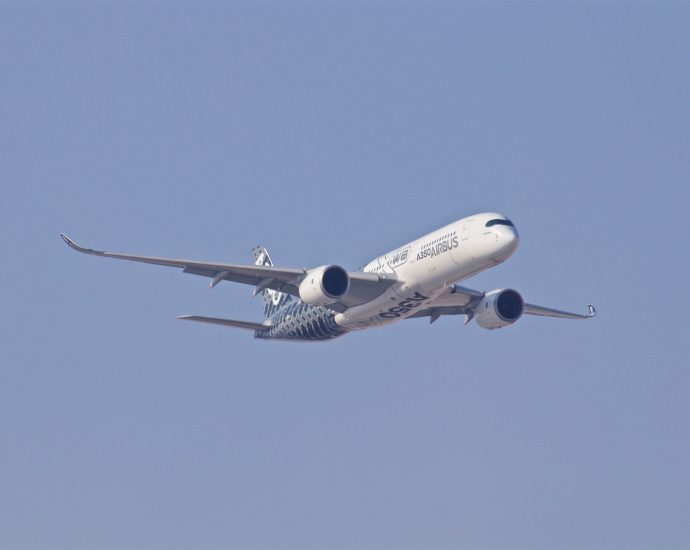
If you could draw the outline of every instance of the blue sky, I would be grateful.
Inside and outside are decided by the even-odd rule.
[[[0,6],[0,165],[3,268],[0,272],[0,548],[686,548],[690,546],[690,373],[688,357],[690,154],[690,10],[687,3],[55,3],[6,3]],[[591,323],[527,318],[503,331],[485,331],[458,318],[414,320],[316,345],[254,341],[246,332],[175,321],[181,313],[259,320],[262,312],[248,287],[223,283],[209,292],[207,280],[168,269],[76,255],[57,236],[64,231],[80,243],[118,251],[237,262],[250,261],[253,245],[266,244],[278,264],[300,267],[336,263],[351,267],[465,215],[487,210],[504,212],[518,225],[522,244],[510,261],[465,283],[479,289],[514,287],[533,303],[578,310],[593,302],[601,314]]]

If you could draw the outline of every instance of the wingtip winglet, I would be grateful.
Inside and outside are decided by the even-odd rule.
[[[67,245],[76,250],[81,252],[86,250],[78,245],[71,239],[66,235],[64,233],[60,233],[60,236],[64,241]]]
[[[66,244],[76,251],[87,254],[102,255],[104,254],[100,251],[83,247],[79,245],[63,233],[60,233],[60,237],[64,240]]]
[[[74,241],[73,241],[63,233],[60,233],[60,237],[65,241],[65,243],[72,247],[76,245],[75,244]]]
[[[596,316],[597,315],[597,311],[595,307],[591,304],[589,304],[588,307],[588,313],[587,317],[591,318]]]

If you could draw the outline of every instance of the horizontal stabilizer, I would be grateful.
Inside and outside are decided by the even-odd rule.
[[[191,315],[178,316],[177,319],[195,321],[213,324],[222,325],[252,330],[266,330],[270,328],[269,324],[256,323],[252,322],[226,319]]]

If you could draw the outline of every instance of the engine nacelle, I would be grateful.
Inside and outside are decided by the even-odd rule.
[[[299,286],[299,294],[302,301],[310,305],[326,305],[335,302],[342,297],[349,291],[350,281],[348,274],[342,267],[335,265],[328,266],[322,266],[308,271],[304,279]]]
[[[517,291],[510,289],[498,289],[487,293],[474,310],[474,318],[480,327],[491,330],[500,328],[511,325],[521,317],[524,307],[524,303],[521,296]]]

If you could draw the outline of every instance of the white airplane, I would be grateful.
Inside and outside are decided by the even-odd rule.
[[[444,315],[465,315],[465,324],[474,319],[481,328],[496,329],[514,324],[523,314],[576,319],[592,318],[597,314],[595,308],[589,304],[587,314],[571,313],[525,303],[521,295],[513,289],[499,289],[483,292],[460,286],[456,283],[503,262],[511,256],[518,246],[519,238],[514,224],[502,214],[484,213],[461,219],[375,259],[357,271],[347,271],[338,265],[325,265],[310,269],[274,267],[266,248],[254,248],[255,265],[244,265],[153,257],[105,252],[81,247],[62,233],[61,236],[70,247],[82,253],[180,268],[185,272],[211,278],[210,289],[225,280],[255,286],[252,296],[262,294],[266,319],[261,323],[188,315],[177,318],[253,330],[256,339],[329,340],[351,331],[383,326],[407,318],[429,317],[431,324]]]

